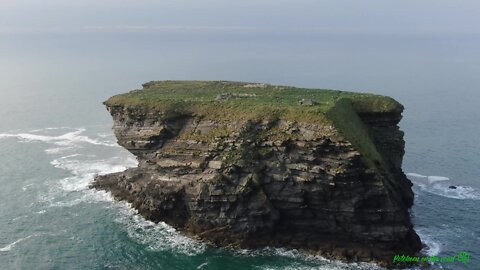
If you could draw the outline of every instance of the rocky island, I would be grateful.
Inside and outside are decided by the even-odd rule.
[[[306,89],[265,84],[222,81],[153,81],[143,85],[142,89],[112,97],[104,103],[114,120],[113,129],[119,143],[137,157],[139,166],[122,172],[96,177],[91,187],[110,191],[116,199],[128,201],[146,218],[155,222],[163,221],[184,233],[218,246],[253,248],[268,246],[295,248],[332,258],[354,261],[373,261],[389,266],[395,254],[416,254],[421,248],[420,239],[413,229],[408,209],[413,205],[412,185],[401,170],[404,147],[403,132],[397,127],[404,107],[392,98],[378,95],[316,89]]]

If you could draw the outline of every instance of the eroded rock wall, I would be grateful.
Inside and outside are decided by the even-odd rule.
[[[197,236],[214,244],[244,247],[281,246],[305,249],[332,257],[366,261],[375,260],[387,263],[395,253],[416,253],[420,248],[420,241],[412,227],[408,211],[413,202],[412,186],[401,170],[404,143],[403,136],[397,125],[401,117],[400,113],[360,115],[386,164],[381,170],[368,166],[361,154],[334,126],[276,120],[234,121],[225,122],[188,115],[166,115],[133,107],[114,106],[108,108],[114,119],[114,131],[120,144],[138,157],[140,166],[123,172],[96,177],[93,187],[110,191],[116,198],[129,201],[148,219],[156,222],[163,221],[188,234]]]

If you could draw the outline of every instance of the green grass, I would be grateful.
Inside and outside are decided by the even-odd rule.
[[[369,166],[372,168],[382,165],[382,160],[383,160],[374,143],[369,132],[369,129],[363,122],[355,111],[350,101],[343,99],[339,99],[336,103],[327,113],[328,116],[332,121],[339,132],[363,155]]]
[[[260,85],[238,82],[214,81],[155,81],[144,84],[144,88],[127,93],[113,96],[104,103],[109,106],[131,106],[143,108],[147,110],[156,110],[167,115],[191,115],[220,120],[245,119],[262,119],[266,117],[296,121],[309,122],[324,122],[329,120],[326,114],[340,99],[348,99],[357,112],[366,113],[403,111],[403,106],[391,98],[379,95],[338,91],[334,90],[297,88],[288,86]],[[250,97],[239,97],[230,100],[216,101],[215,98],[222,93],[228,93]],[[313,99],[316,103],[312,106],[299,106],[298,101],[302,99]]]
[[[380,168],[385,167],[382,158],[370,136],[369,129],[360,118],[358,114],[379,113],[399,113],[403,112],[403,106],[392,98],[373,94],[348,92],[324,89],[310,89],[271,85],[221,81],[153,81],[143,85],[143,89],[135,90],[128,93],[113,96],[104,103],[108,106],[134,107],[135,110],[156,111],[163,114],[163,118],[175,117],[183,115],[221,121],[242,120],[282,120],[331,125],[335,126],[340,134],[352,143],[353,147],[359,151],[370,168]],[[205,141],[227,136],[230,132],[226,126],[221,126],[207,134],[189,134],[189,139]],[[296,135],[286,134],[274,128],[256,135],[271,140],[281,140],[290,139]],[[218,101],[216,97],[224,92],[238,96],[234,99]],[[316,102],[311,106],[302,106],[297,103],[303,99],[310,99]]]

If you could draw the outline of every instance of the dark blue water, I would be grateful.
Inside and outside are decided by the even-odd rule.
[[[478,58],[479,39],[461,36],[327,35],[299,35],[288,38],[278,35],[203,35],[167,34],[53,35],[47,36],[5,36],[0,45],[0,183],[0,269],[375,269],[371,264],[344,264],[306,255],[294,250],[271,249],[255,250],[236,250],[216,249],[182,236],[164,224],[155,225],[139,217],[127,204],[113,201],[109,194],[87,189],[94,175],[122,170],[136,164],[134,157],[118,146],[110,129],[111,119],[100,103],[109,96],[138,87],[141,83],[154,79],[226,79],[373,92],[392,96],[404,104],[406,109],[401,125],[406,134],[406,152],[404,170],[414,182],[415,202],[412,212],[415,228],[427,246],[424,251],[429,255],[450,256],[469,251],[471,258],[469,264],[455,263],[435,264],[432,269],[477,269],[480,264],[480,185],[478,180],[480,173],[480,129],[477,108],[480,103],[480,62]],[[458,186],[456,190],[448,189],[450,185]]]

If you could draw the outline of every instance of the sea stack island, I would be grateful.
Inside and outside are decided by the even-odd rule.
[[[401,168],[405,142],[398,124],[402,116],[403,106],[392,98],[378,95],[318,89],[307,89],[266,84],[223,81],[153,81],[143,85],[142,89],[111,97],[104,103],[114,120],[113,129],[119,144],[136,156],[139,162],[138,166],[119,173],[97,176],[92,184],[93,188],[109,191],[116,199],[128,201],[148,220],[167,223],[182,233],[217,246],[240,248],[282,247],[298,249],[325,257],[353,261],[371,261],[389,267],[395,254],[413,255],[419,252],[422,244],[412,225],[409,212],[414,198],[410,183]]]

